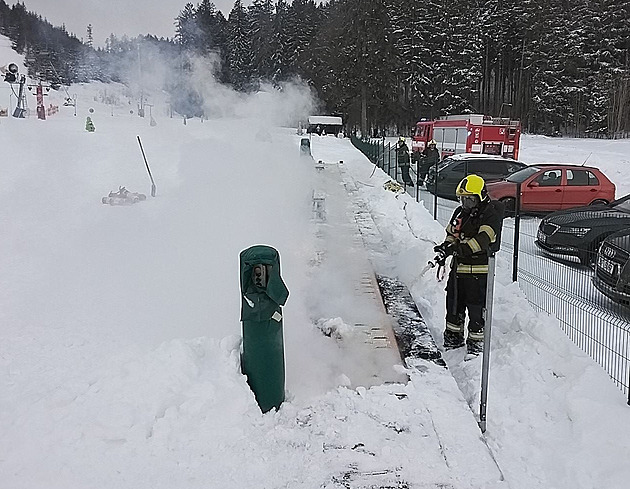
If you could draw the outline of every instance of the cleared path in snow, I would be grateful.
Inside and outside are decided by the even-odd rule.
[[[412,401],[422,407],[416,407],[415,414],[421,416],[421,427],[424,440],[422,452],[418,454],[418,464],[422,465],[430,460],[442,465],[442,470],[452,474],[455,480],[464,480],[472,475],[473,482],[483,484],[496,483],[503,480],[503,476],[490,451],[484,442],[472,412],[449,371],[430,362],[417,360],[409,364],[410,383],[418,397]],[[369,222],[363,209],[367,208],[357,191],[357,183],[340,160],[364,157],[345,140],[336,141],[330,138],[317,138],[313,147],[315,160],[324,162],[319,181],[320,186],[319,195],[326,194],[326,215],[325,234],[320,235],[325,244],[324,256],[336,263],[343,263],[345,268],[352,270],[358,263],[362,274],[373,274],[373,267],[381,273],[388,270],[391,258],[374,222]],[[424,487],[461,487],[432,485],[428,480],[423,480]],[[366,309],[369,318],[360,320],[370,322],[370,317],[375,312]],[[388,377],[385,373],[373,379]],[[406,395],[401,391],[400,396],[406,399]],[[344,318],[345,323],[352,322]],[[362,220],[359,226],[357,219]]]
[[[313,218],[316,223],[316,241],[318,261],[314,271],[314,283],[319,290],[313,296],[330,295],[330,301],[315,306],[314,314],[325,319],[319,321],[319,326],[325,333],[337,339],[347,353],[346,374],[352,387],[379,385],[385,382],[405,382],[407,377],[399,368],[401,363],[391,325],[390,319],[385,311],[372,268],[348,200],[338,166],[334,165],[319,165],[314,184],[313,197]],[[301,163],[311,164],[310,158],[302,158]]]

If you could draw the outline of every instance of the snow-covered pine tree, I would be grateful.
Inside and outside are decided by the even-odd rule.
[[[479,9],[475,3],[467,0],[432,0],[431,5],[434,9],[435,28],[430,42],[433,52],[434,65],[432,82],[433,90],[433,106],[440,114],[455,114],[471,112],[479,95],[479,83],[481,76],[481,42],[479,30]]]
[[[391,0],[390,19],[393,34],[392,41],[395,46],[395,55],[397,59],[398,75],[397,91],[399,102],[409,113],[405,121],[411,124],[421,117],[433,118],[436,114],[433,109],[432,90],[433,71],[435,63],[433,50],[431,44],[435,27],[434,17],[430,3],[407,0]]]
[[[199,38],[195,44],[199,53],[204,54],[220,52],[225,50],[225,36],[224,32],[226,20],[223,15],[210,0],[202,0],[198,5],[195,14],[197,29],[196,33]]]
[[[323,46],[320,37],[326,37],[322,30],[322,24],[327,12],[328,5],[318,6],[314,0],[294,0],[289,9],[289,30],[292,37],[292,44],[295,48],[294,63],[291,70],[307,73],[309,77],[315,69],[319,69],[321,65],[316,66],[316,59],[319,53],[311,48],[317,44],[317,48],[321,50]],[[330,46],[333,50],[335,46]]]
[[[176,42],[186,50],[194,50],[198,45],[200,38],[200,33],[196,18],[196,9],[191,2],[185,4],[184,8],[180,13],[175,20],[176,32],[175,38]]]
[[[610,64],[607,68],[609,75],[603,82],[606,93],[606,114],[607,136],[612,137],[627,137],[630,133],[630,6],[630,0],[601,0],[601,8],[602,14],[601,25],[605,27],[605,36],[606,42],[601,51],[603,53],[608,52],[610,57]]]
[[[226,29],[227,64],[228,75],[230,83],[238,90],[246,90],[250,88],[252,83],[253,75],[252,49],[251,40],[250,20],[246,10],[242,4],[241,0],[236,0],[227,20]]]
[[[250,21],[253,70],[254,76],[260,80],[266,80],[270,79],[273,72],[272,64],[273,54],[277,47],[275,43],[273,28],[273,4],[271,0],[254,0],[248,11]]]
[[[294,60],[296,56],[296,46],[294,42],[295,37],[294,33],[290,30],[291,26],[289,19],[289,6],[286,0],[278,0],[272,22],[272,44],[271,57],[269,61],[270,79],[275,82],[288,79],[294,72]]]

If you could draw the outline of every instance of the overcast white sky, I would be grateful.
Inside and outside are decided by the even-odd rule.
[[[103,46],[106,38],[112,33],[120,37],[124,34],[134,37],[140,34],[151,34],[161,37],[175,37],[174,21],[188,0],[35,0],[21,0],[26,6],[27,10],[35,12],[45,18],[56,27],[65,24],[67,30],[76,35],[79,39],[85,38],[87,25],[92,23],[94,43],[98,46]],[[226,17],[234,4],[234,0],[213,0],[216,7],[223,12]],[[7,0],[8,5],[16,4],[19,0]],[[251,0],[244,0],[243,5],[251,5]],[[190,0],[195,5],[199,4],[198,0]]]

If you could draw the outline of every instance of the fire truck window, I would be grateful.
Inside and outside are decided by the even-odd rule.
[[[457,143],[460,144],[465,144],[467,140],[468,135],[468,131],[464,129],[459,129],[457,133]]]
[[[424,138],[427,127],[428,126],[416,126],[416,129],[415,136],[422,138]]]
[[[454,143],[456,139],[455,138],[456,134],[455,132],[456,130],[452,128],[446,128],[442,130],[441,129],[442,135],[442,141],[445,143]]]

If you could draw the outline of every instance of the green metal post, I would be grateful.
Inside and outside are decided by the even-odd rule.
[[[279,252],[270,246],[256,245],[242,251],[240,255],[240,278],[242,303],[241,314],[243,339],[241,361],[242,371],[247,377],[250,386],[263,413],[280,406],[284,400],[285,372],[283,334],[282,306],[286,303],[289,293],[280,275]]]

